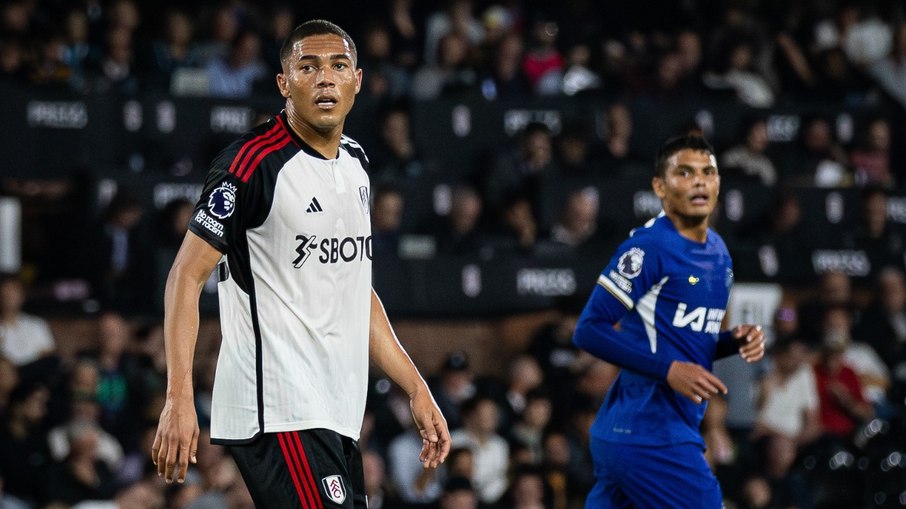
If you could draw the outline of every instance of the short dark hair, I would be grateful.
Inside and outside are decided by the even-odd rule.
[[[285,65],[291,56],[293,45],[298,41],[308,36],[330,34],[336,35],[344,39],[349,45],[352,55],[354,65],[357,65],[357,52],[355,43],[347,32],[337,25],[329,21],[321,19],[314,19],[297,26],[284,42],[280,51],[280,62]]]
[[[666,172],[667,160],[676,153],[685,149],[708,152],[710,154],[714,155],[714,150],[710,143],[702,137],[691,135],[684,135],[667,139],[658,150],[655,162],[655,175],[658,177],[664,177]]]

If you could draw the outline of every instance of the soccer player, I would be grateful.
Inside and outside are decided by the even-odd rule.
[[[212,442],[228,446],[258,508],[366,508],[362,461],[357,443],[365,409],[369,358],[409,395],[413,418],[424,442],[419,457],[426,469],[438,467],[450,450],[448,427],[426,384],[394,334],[380,301],[372,287],[371,241],[368,161],[360,145],[342,134],[344,123],[363,81],[353,41],[342,28],[321,19],[299,25],[284,42],[280,54],[282,70],[275,80],[286,109],[240,138],[215,157],[183,243],[169,273],[165,294],[165,337],[168,378],[166,399],[151,453],[159,474],[168,481],[184,482],[189,462],[195,462],[199,429],[193,398],[192,368],[199,321],[198,304],[200,289],[217,266],[222,338],[213,390],[210,433]]]
[[[744,324],[727,331],[720,331],[734,275],[729,254],[721,237],[708,227],[708,219],[717,201],[720,179],[712,147],[701,137],[687,136],[667,140],[657,153],[652,188],[662,202],[663,212],[629,234],[603,271],[581,315],[573,338],[575,345],[623,369],[607,394],[590,432],[596,482],[587,499],[586,508],[721,508],[721,490],[703,455],[704,443],[699,431],[707,400],[727,388],[710,370],[714,359],[737,353],[751,363],[764,355],[764,337],[760,326]]]

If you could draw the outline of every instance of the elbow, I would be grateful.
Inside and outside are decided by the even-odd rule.
[[[574,331],[572,339],[572,344],[578,348],[586,350],[586,347],[588,335],[588,329],[587,324],[582,321],[580,321],[577,325]]]

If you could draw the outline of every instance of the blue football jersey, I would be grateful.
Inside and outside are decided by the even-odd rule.
[[[705,243],[695,242],[680,235],[670,220],[663,213],[631,233],[618,249],[602,273],[577,326],[577,338],[582,328],[585,342],[617,341],[631,350],[637,370],[625,366],[608,392],[591,430],[592,436],[603,440],[644,445],[661,445],[694,442],[704,445],[698,429],[706,408],[674,391],[665,381],[666,371],[673,360],[692,362],[711,369],[733,279],[732,263],[726,245],[716,232],[709,229]],[[603,323],[607,328],[588,334],[588,324]],[[618,322],[618,332],[611,332],[609,325]],[[609,348],[608,344],[599,345],[601,349]]]

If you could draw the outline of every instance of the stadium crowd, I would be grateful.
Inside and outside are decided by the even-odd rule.
[[[273,92],[281,41],[297,23],[317,15],[344,25],[357,42],[365,94],[382,104],[370,147],[375,257],[398,257],[406,234],[430,237],[435,257],[490,251],[525,254],[567,252],[601,260],[634,225],[599,223],[602,195],[578,184],[561,210],[549,211],[539,197],[555,181],[585,182],[622,172],[650,172],[651,155],[632,152],[633,118],[625,100],[646,97],[665,108],[693,97],[730,97],[756,112],[733,143],[718,147],[721,174],[778,191],[768,217],[723,234],[732,248],[769,241],[781,256],[803,248],[802,208],[789,186],[859,188],[863,213],[838,240],[841,246],[866,250],[873,272],[858,282],[838,270],[786,289],[770,325],[770,360],[755,368],[717,367],[731,394],[710,403],[704,426],[709,460],[722,483],[728,506],[748,509],[906,507],[906,232],[888,217],[887,198],[906,185],[906,11],[895,1],[603,2],[568,0],[556,5],[530,0],[419,2],[404,0],[361,2],[355,9],[235,0],[186,5],[182,2],[11,0],[0,6],[0,79],[28,88],[90,94],[141,94],[149,91],[240,100]],[[0,508],[249,508],[251,500],[228,455],[201,436],[198,460],[185,484],[167,486],[154,475],[149,454],[165,389],[163,338],[149,265],[170,266],[195,204],[179,199],[152,212],[124,191],[111,199],[97,216],[83,217],[93,195],[78,184],[3,178],[0,194],[96,224],[90,233],[48,224],[26,224],[22,272],[0,276]],[[473,351],[452,351],[440,366],[423,366],[453,433],[454,450],[442,469],[426,473],[415,460],[422,441],[411,425],[407,398],[376,374],[361,438],[370,508],[579,508],[594,479],[587,446],[589,427],[615,369],[578,351],[570,341],[583,296],[565,300],[496,374],[475,372]],[[540,122],[527,125],[506,149],[479,163],[452,186],[448,215],[407,222],[405,189],[433,170],[436,160],[416,146],[410,103],[445,97],[480,97],[487,101],[582,95],[610,97],[604,130],[571,125],[556,133]],[[44,317],[24,312],[44,283],[60,275],[82,281],[99,308],[88,314],[95,327],[80,350],[64,355]],[[764,112],[777,106],[816,103],[866,107],[876,112],[844,136],[830,118],[818,115],[804,120],[798,142],[772,147]],[[204,429],[218,334],[212,330],[196,356],[198,413]],[[49,240],[83,246],[64,261],[28,246],[46,246]]]

